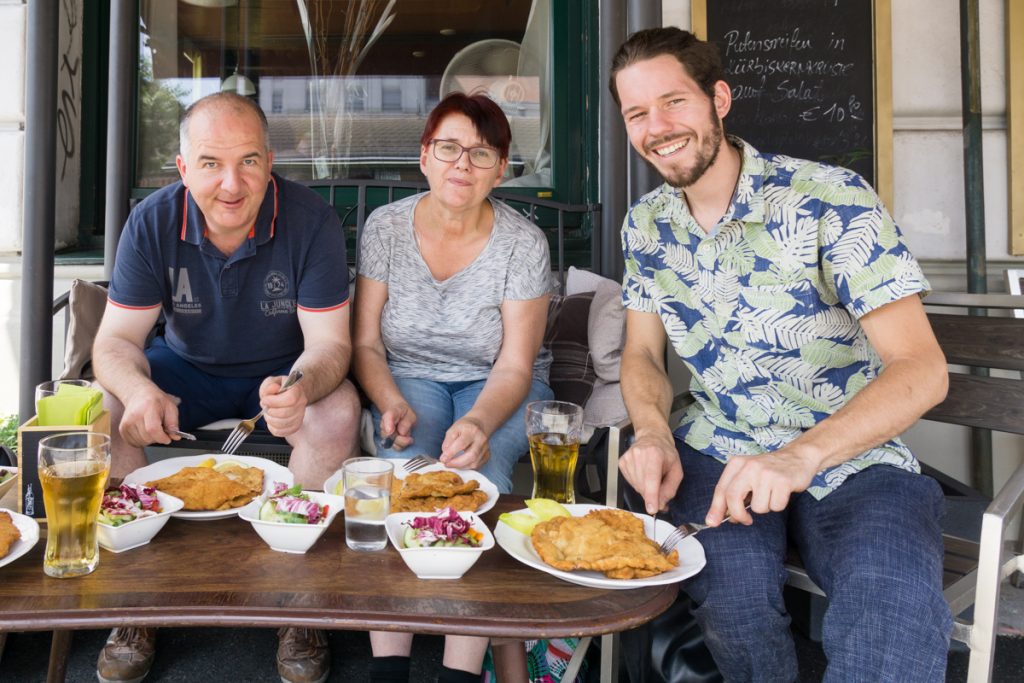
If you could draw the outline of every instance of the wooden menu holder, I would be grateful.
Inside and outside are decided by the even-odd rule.
[[[41,439],[55,434],[71,432],[96,432],[110,435],[110,412],[105,410],[89,425],[48,426],[44,427],[37,424],[36,415],[18,428],[19,487],[19,511],[28,516],[45,520],[45,508],[37,468],[39,443]]]

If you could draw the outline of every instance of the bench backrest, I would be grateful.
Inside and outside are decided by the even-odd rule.
[[[925,419],[1024,435],[1024,383],[1018,374],[1024,370],[1024,320],[999,309],[1022,305],[1019,298],[1004,296],[988,296],[984,299],[973,298],[986,295],[955,295],[942,293],[925,298],[929,320],[950,366],[950,384],[947,399],[924,415]],[[1014,376],[990,376],[989,369],[1011,371]],[[963,309],[964,305],[979,302],[989,304],[986,308]]]

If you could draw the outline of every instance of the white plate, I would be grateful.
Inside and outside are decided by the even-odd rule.
[[[529,537],[499,521],[494,532],[497,543],[511,556],[523,563],[574,584],[590,587],[610,589],[627,589],[668,584],[678,582],[696,574],[705,566],[706,561],[703,547],[693,535],[685,539],[677,546],[680,562],[679,566],[655,576],[635,579],[609,579],[601,572],[578,570],[570,572],[556,569],[545,563],[535,551]],[[644,522],[645,534],[661,542],[675,527],[663,519],[657,521],[656,534],[652,535],[652,518],[647,515],[632,513]],[[582,516],[592,510],[607,509],[607,506],[595,505],[571,504],[565,506],[573,516]],[[515,512],[531,514],[529,510],[525,508]]]
[[[474,513],[481,515],[495,506],[499,496],[498,488],[488,478],[476,471],[472,470],[451,469],[439,464],[435,464],[416,470],[416,473],[423,473],[448,470],[456,472],[465,480],[478,480],[480,490],[487,494],[487,498],[484,502]],[[342,477],[341,468],[324,482],[324,491],[328,493],[334,493],[337,487],[341,483]],[[391,459],[394,465],[394,476],[403,480],[409,473],[401,467],[410,459]]]
[[[12,545],[7,555],[0,559],[0,567],[7,565],[28,552],[39,541],[39,525],[35,519],[8,509],[0,509],[0,511],[8,512],[15,526],[21,532],[21,538]]]
[[[275,482],[282,482],[290,486],[294,483],[294,475],[285,467],[265,458],[211,453],[165,459],[134,471],[124,478],[124,483],[143,484],[175,474],[184,467],[195,466],[212,457],[218,462],[230,460],[239,462],[243,464],[258,467],[264,471],[264,483],[263,496],[268,493]],[[202,521],[220,519],[235,516],[244,505],[234,509],[210,511],[191,511],[183,510],[170,515],[176,518]]]

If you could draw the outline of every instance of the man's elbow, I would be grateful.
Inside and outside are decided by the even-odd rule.
[[[928,374],[929,381],[924,384],[929,387],[928,398],[928,410],[942,402],[947,397],[949,386],[949,377],[946,363],[944,358],[940,354],[939,358],[933,362],[929,363]]]

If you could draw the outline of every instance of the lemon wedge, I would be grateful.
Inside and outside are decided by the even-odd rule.
[[[499,520],[515,530],[525,535],[530,535],[533,529],[541,520],[537,517],[521,513],[512,513],[506,512],[499,515]]]
[[[226,460],[213,465],[213,469],[218,472],[223,472],[226,470],[238,468],[247,468],[248,466],[238,461],[232,460]]]
[[[197,467],[212,468],[217,463],[214,457],[210,457],[198,463]]]
[[[340,496],[344,495],[344,481],[340,481],[335,485],[333,493]]]
[[[355,508],[358,514],[376,517],[383,517],[386,501],[384,498],[377,498],[375,499],[360,499],[355,501]]]
[[[546,521],[558,516],[572,516],[564,506],[553,500],[544,498],[526,499],[526,504],[530,511],[534,513],[541,521]]]

